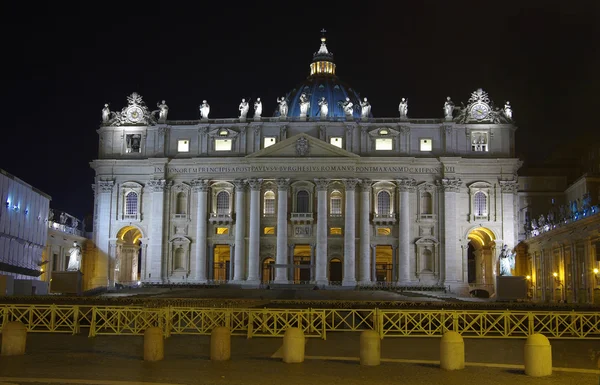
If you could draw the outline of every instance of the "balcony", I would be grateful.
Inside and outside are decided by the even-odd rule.
[[[212,224],[219,224],[217,225],[224,224],[228,224],[233,223],[233,219],[231,215],[232,214],[227,214],[211,213],[210,215],[209,222]]]
[[[290,219],[293,224],[312,224],[314,220],[313,215],[313,213],[291,213]]]
[[[378,225],[392,225],[396,223],[396,215],[394,214],[374,214],[373,220],[373,224]]]

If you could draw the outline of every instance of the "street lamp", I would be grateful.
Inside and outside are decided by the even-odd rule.
[[[600,281],[599,270],[598,268],[594,268],[593,271],[595,277],[596,283],[596,285],[600,285]]]
[[[561,286],[562,284],[561,280],[558,278],[558,274],[557,272],[553,272],[553,276],[556,284],[557,286]]]

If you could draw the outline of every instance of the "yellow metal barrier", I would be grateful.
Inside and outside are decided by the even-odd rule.
[[[453,310],[347,309],[265,309],[164,307],[158,308],[113,306],[17,305],[0,304],[1,326],[11,321],[19,321],[25,324],[29,332],[80,333],[82,329],[89,329],[88,336],[105,335],[141,335],[148,327],[161,327],[167,337],[172,334],[184,334],[207,335],[217,326],[226,326],[230,328],[232,335],[243,335],[249,337],[281,337],[288,327],[302,328],[306,336],[325,339],[328,332],[354,332],[375,329],[382,337],[426,337],[441,336],[446,330],[456,331],[464,337],[493,338],[524,338],[537,332],[553,339],[600,339],[600,313],[590,312],[463,311]]]

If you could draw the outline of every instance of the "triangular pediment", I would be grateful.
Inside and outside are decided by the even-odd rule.
[[[271,158],[285,157],[308,158],[333,157],[358,158],[358,155],[337,147],[307,134],[301,133],[247,156],[247,158]]]

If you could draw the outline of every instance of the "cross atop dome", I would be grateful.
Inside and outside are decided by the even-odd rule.
[[[333,61],[333,54],[328,51],[326,44],[326,38],[325,36],[326,30],[322,28],[321,33],[321,44],[319,50],[313,56],[313,62],[311,65],[311,70],[310,75],[335,75],[335,64]]]

